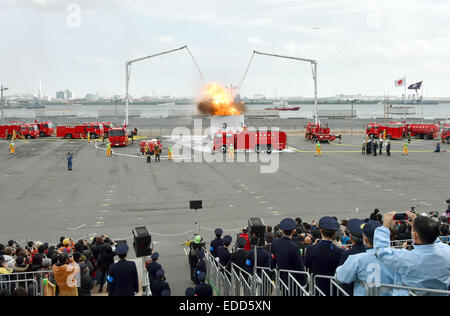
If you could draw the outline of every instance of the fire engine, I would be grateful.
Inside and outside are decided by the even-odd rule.
[[[384,134],[384,131],[386,131],[386,139],[401,139],[407,136],[408,130],[407,125],[402,122],[391,122],[386,124],[372,123],[368,124],[366,128],[366,134],[371,138],[378,138]]]
[[[110,128],[109,131],[109,140],[111,144],[112,147],[121,146],[127,146],[128,144],[128,137],[127,133],[126,128],[122,127],[120,128]]]
[[[150,140],[145,140],[140,142],[140,151],[142,155],[145,155],[145,147],[147,146],[150,150],[152,153],[154,150],[154,148],[157,143],[159,147],[162,152],[162,146],[161,142],[157,139],[152,139]]]
[[[337,136],[333,134],[331,134],[330,129],[328,126],[329,125],[323,126],[319,123],[315,124],[317,123],[308,122],[306,128],[306,132],[305,136],[306,140],[310,140],[314,142],[320,141],[321,142],[328,142],[333,141],[337,138],[342,139],[342,136],[340,135]]]
[[[225,153],[230,145],[233,145],[235,150],[245,150],[254,149],[258,154],[261,150],[265,150],[270,153],[274,150],[282,150],[286,148],[286,143],[287,137],[284,132],[267,130],[263,131],[246,131],[239,131],[235,132],[227,131],[220,131],[215,134],[213,141],[213,150],[215,151],[219,150]]]
[[[447,144],[450,144],[450,124],[445,124],[443,128],[442,135],[441,133],[441,137],[443,144],[446,140]]]
[[[56,130],[56,136],[59,137],[69,139],[86,138],[88,133],[90,133],[90,137],[93,138],[104,137],[104,132],[103,125],[100,123],[79,123],[81,124],[66,126],[58,126]]]
[[[104,129],[104,133],[105,137],[108,137],[109,133],[109,130],[115,127],[114,126],[111,122],[103,122],[100,124],[102,124]]]
[[[36,138],[39,137],[39,131],[37,127],[38,126],[34,126],[31,124],[26,124],[13,123],[5,125],[0,125],[0,138],[6,138],[11,139],[13,134],[14,130],[17,136],[18,137],[22,137],[22,136],[28,139],[32,138]]]
[[[430,139],[434,139],[439,137],[439,134],[440,128],[438,124],[418,124],[415,123],[411,124],[407,124],[408,133],[410,133],[411,137],[413,137],[427,140]]]
[[[27,123],[23,121],[11,121],[11,123],[20,124],[25,124],[32,125],[37,127],[39,131],[39,135],[40,137],[44,137],[53,135],[55,128],[52,122],[48,121],[44,122],[40,122],[37,120],[36,120],[32,123]]]

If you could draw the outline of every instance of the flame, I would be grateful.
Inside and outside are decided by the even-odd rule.
[[[210,83],[202,88],[201,95],[201,99],[198,104],[197,107],[200,112],[204,114],[223,116],[230,115],[239,115],[246,111],[243,102],[235,102],[232,95],[227,91],[219,84],[215,83]]]

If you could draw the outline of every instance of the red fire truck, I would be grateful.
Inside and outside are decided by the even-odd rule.
[[[445,124],[442,131],[441,137],[443,144],[446,140],[447,144],[450,144],[450,124]]]
[[[321,142],[328,142],[336,140],[336,138],[342,139],[342,136],[340,135],[337,136],[333,134],[331,134],[330,129],[327,124],[324,126],[319,123],[315,124],[317,123],[308,122],[306,128],[306,130],[305,139],[314,142],[320,141]]]
[[[22,136],[28,139],[32,138],[36,138],[39,137],[39,131],[36,125],[28,124],[11,123],[11,124],[4,125],[0,125],[0,138],[6,138],[11,139],[13,135],[13,131],[15,131],[17,137],[22,137]]]
[[[428,140],[429,139],[434,139],[439,137],[440,126],[437,124],[419,124],[414,123],[410,124],[407,124],[408,132],[411,136],[416,138]]]
[[[230,132],[220,131],[215,134],[213,141],[213,151],[221,150],[224,154],[232,143],[235,150],[245,150],[254,149],[258,153],[262,150],[266,150],[268,154],[275,150],[282,150],[286,148],[287,135],[283,132],[279,131],[264,130],[266,131],[246,131]]]
[[[384,134],[384,131],[386,131],[386,139],[401,139],[407,137],[408,129],[406,124],[402,122],[391,122],[386,124],[372,123],[368,124],[366,128],[366,135],[372,138],[378,138]]]
[[[120,128],[110,128],[109,131],[108,137],[112,147],[123,146],[127,146],[128,144],[128,137],[127,133],[126,128],[122,127]]]
[[[44,122],[35,121],[34,124],[36,124],[38,126],[39,132],[39,136],[42,137],[46,137],[51,136],[53,135],[55,131],[55,127],[52,122],[48,121]]]
[[[154,152],[154,148],[157,143],[159,147],[162,152],[162,146],[161,142],[157,139],[152,139],[150,140],[145,140],[140,142],[140,151],[142,155],[145,155],[145,148],[146,146],[151,150],[149,151]]]
[[[68,139],[87,138],[88,133],[90,133],[90,137],[93,138],[103,137],[104,133],[103,124],[95,122],[97,123],[80,123],[75,125],[61,126],[57,126],[56,132],[56,136],[59,137]]]
[[[111,122],[101,122],[101,125],[102,123],[104,129],[104,133],[105,137],[108,137],[109,133],[109,130],[115,127],[114,126]]]

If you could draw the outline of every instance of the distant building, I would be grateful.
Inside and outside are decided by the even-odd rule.
[[[71,100],[73,97],[73,93],[69,90],[61,91],[63,90],[56,92],[56,98],[60,100]]]

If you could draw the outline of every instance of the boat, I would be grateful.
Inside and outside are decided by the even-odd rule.
[[[278,106],[271,108],[265,108],[265,110],[269,110],[286,111],[296,111],[300,110],[300,107],[287,106],[277,107]]]

